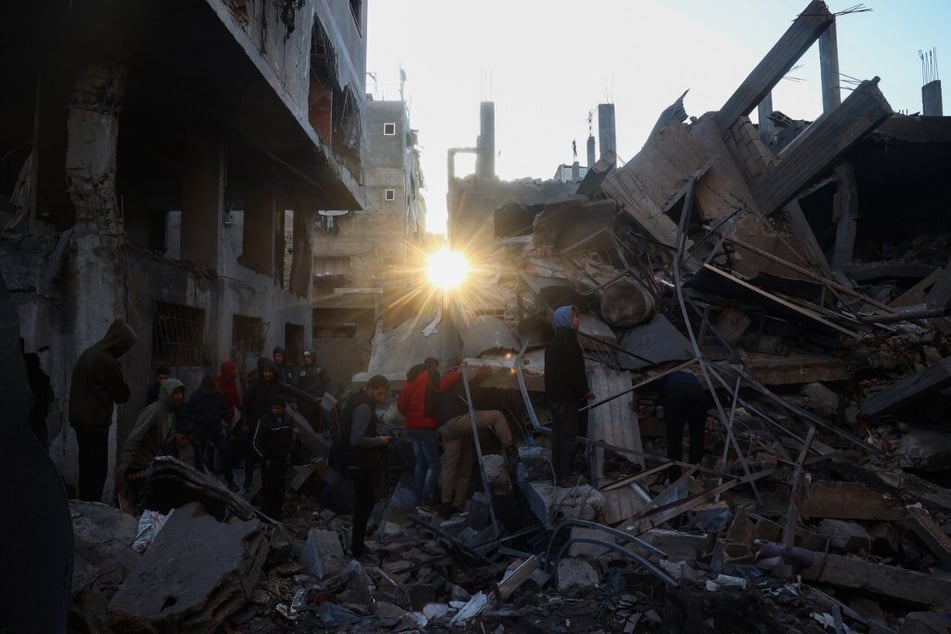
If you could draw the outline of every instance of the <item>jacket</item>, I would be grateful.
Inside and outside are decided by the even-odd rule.
[[[228,360],[221,363],[220,368],[220,373],[216,379],[219,388],[225,396],[229,411],[228,415],[223,418],[229,422],[233,419],[234,413],[234,409],[240,409],[242,404],[241,398],[237,384],[237,364],[233,361]]]
[[[135,333],[123,320],[117,319],[112,322],[103,338],[82,353],[73,368],[69,396],[69,421],[75,429],[85,431],[105,431],[111,424],[114,403],[127,403],[131,394],[122,372],[119,359],[132,348],[137,338]]]
[[[264,460],[269,459],[283,461],[292,453],[294,440],[293,430],[290,424],[290,419],[288,413],[282,413],[281,417],[276,417],[270,411],[257,421],[252,439],[252,446],[257,454]]]
[[[438,421],[438,412],[434,411],[432,404],[441,395],[446,393],[462,378],[458,371],[449,373],[445,376],[440,378],[438,373],[423,371],[414,378],[405,383],[400,393],[397,405],[400,412],[407,419],[407,429],[436,429]]]
[[[252,433],[258,420],[269,412],[271,397],[276,394],[287,394],[277,373],[271,382],[265,382],[259,371],[259,377],[251,383],[245,396],[245,401],[242,413],[242,425],[246,425]],[[276,371],[276,367],[271,359],[264,359],[259,363],[259,367],[270,367]]]
[[[158,401],[143,409],[138,418],[124,445],[118,461],[119,466],[133,472],[146,469],[154,457],[160,453],[174,426],[175,412],[172,406],[171,392],[184,387],[184,383],[176,379],[169,378],[162,384]]]
[[[377,436],[378,418],[376,412],[376,403],[370,398],[365,389],[361,389],[350,397],[346,403],[342,412],[341,433],[334,445],[331,452],[333,460],[344,465],[372,470],[378,470],[382,468],[381,448],[384,442]]]
[[[228,407],[226,398],[223,392],[217,390],[210,394],[200,389],[191,394],[184,405],[184,415],[194,423],[194,434],[200,441],[205,442],[218,434],[221,430],[221,421],[233,417],[233,409]]]
[[[583,400],[589,389],[586,376],[583,352],[577,339],[577,332],[569,327],[557,327],[554,337],[545,350],[544,380],[546,397],[551,402],[560,402],[575,403]]]

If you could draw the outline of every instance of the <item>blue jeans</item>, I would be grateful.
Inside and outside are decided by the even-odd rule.
[[[416,496],[417,504],[430,505],[433,500],[439,462],[438,449],[435,429],[409,429],[408,436],[412,443],[415,461],[414,482],[414,491]]]

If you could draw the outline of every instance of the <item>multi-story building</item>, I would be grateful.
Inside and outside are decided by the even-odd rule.
[[[363,178],[366,203],[364,209],[351,212],[320,210],[320,223],[314,235],[314,344],[317,358],[332,381],[339,386],[347,385],[353,375],[367,368],[372,341],[378,321],[390,310],[394,314],[412,304],[413,290],[419,274],[419,263],[425,230],[425,203],[421,193],[423,178],[419,162],[417,131],[411,128],[405,102],[401,100],[366,101],[366,152],[363,167]]]
[[[111,449],[121,443],[143,404],[147,381],[156,365],[168,365],[193,390],[203,370],[233,358],[246,370],[276,345],[285,346],[292,361],[312,338],[312,230],[318,209],[359,209],[365,204],[360,185],[365,92],[366,6],[362,0],[144,0],[135,2],[39,0],[5,6],[0,21],[0,47],[9,88],[0,95],[0,195],[0,222],[5,230],[0,243],[0,265],[18,311],[25,352],[38,354],[41,367],[51,380],[55,399],[47,422],[52,453],[69,483],[76,478],[75,440],[66,416],[71,367],[82,350],[99,339],[114,318],[124,318],[138,334],[138,343],[121,361],[134,394],[128,404],[119,407]]]

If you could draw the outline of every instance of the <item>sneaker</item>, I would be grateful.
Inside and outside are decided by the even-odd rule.
[[[361,555],[354,559],[364,566],[376,567],[380,566],[381,562],[380,558],[373,554],[368,551],[364,551]]]
[[[438,514],[438,510],[426,505],[419,505],[415,507],[416,513],[426,516],[433,516]]]

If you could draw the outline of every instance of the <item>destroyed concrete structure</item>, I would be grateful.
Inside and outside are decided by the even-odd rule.
[[[112,448],[122,441],[144,401],[146,385],[155,365],[166,365],[193,390],[205,369],[234,358],[243,372],[253,368],[257,356],[280,344],[293,362],[312,341],[313,255],[311,245],[316,209],[361,209],[366,45],[366,4],[344,0],[279,2],[204,0],[198,2],[80,3],[38,2],[3,9],[2,48],[12,86],[0,99],[6,122],[0,136],[0,188],[4,193],[0,263],[17,306],[26,353],[38,353],[42,370],[50,377],[54,401],[47,421],[52,452],[68,484],[76,479],[76,444],[66,416],[69,370],[82,349],[99,339],[113,318],[123,318],[138,334],[138,345],[122,361],[132,393],[128,406],[119,407]]]
[[[445,303],[442,298],[376,337],[367,370],[401,378],[410,364],[430,356],[493,368],[483,383],[464,386],[472,406],[498,406],[515,424],[521,458],[513,481],[474,433],[481,482],[465,513],[444,521],[412,512],[400,485],[378,511],[372,546],[383,561],[377,566],[345,562],[347,521],[303,493],[292,498],[283,534],[222,490],[207,498],[229,509],[222,528],[201,511],[176,509],[163,530],[180,536],[189,526],[223,538],[217,546],[229,553],[206,571],[223,581],[206,593],[147,594],[155,580],[145,573],[126,577],[109,601],[110,617],[141,625],[210,627],[225,622],[238,631],[335,628],[409,630],[477,627],[489,631],[784,631],[941,632],[948,612],[951,498],[942,457],[949,349],[945,340],[949,255],[937,239],[948,183],[937,176],[948,148],[947,119],[895,115],[872,79],[839,103],[835,72],[824,95],[828,110],[817,122],[798,124],[765,104],[758,128],[747,118],[807,47],[819,40],[825,67],[834,68],[834,15],[819,1],[811,2],[721,110],[688,121],[681,97],[636,156],[619,168],[609,147],[578,182],[501,182],[493,177],[492,108],[483,107],[477,175],[455,180],[456,243],[477,233],[484,253],[476,288]],[[552,334],[548,311],[565,302],[583,308],[580,332],[596,400],[587,406],[586,475],[569,488],[551,485],[542,349]],[[696,372],[711,394],[705,459],[674,482],[665,482],[664,428],[652,385],[674,369]],[[98,507],[73,511],[77,527],[96,520],[131,540],[128,522],[98,516]],[[886,215],[898,201],[909,221],[889,232]],[[141,562],[164,557],[161,531]],[[84,564],[85,581],[112,580]],[[785,125],[782,133],[765,129],[770,119]],[[105,557],[86,543],[77,552]],[[268,560],[258,565],[267,541]]]

